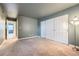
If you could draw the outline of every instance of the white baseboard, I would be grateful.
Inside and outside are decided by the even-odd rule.
[[[71,44],[68,45],[71,47],[75,47],[75,45]],[[76,48],[79,48],[79,46],[76,46]]]
[[[20,39],[26,39],[37,38],[41,36],[31,36],[31,37],[19,38]]]

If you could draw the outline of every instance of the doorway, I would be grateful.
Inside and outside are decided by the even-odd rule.
[[[7,39],[12,40],[12,39],[16,39],[16,35],[17,37],[16,32],[17,32],[16,27],[16,21],[11,21],[7,20]]]

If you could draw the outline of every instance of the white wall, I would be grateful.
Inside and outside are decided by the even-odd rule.
[[[5,17],[6,19],[5,15],[7,14],[5,14],[3,9],[1,5],[0,6],[0,45],[2,43],[5,38]]]

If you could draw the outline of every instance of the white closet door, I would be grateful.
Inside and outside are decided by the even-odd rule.
[[[55,34],[54,23],[54,19],[50,19],[50,39],[53,40],[55,39]]]
[[[51,39],[51,23],[50,25],[51,20],[46,20],[46,37],[47,39]]]
[[[57,41],[68,44],[68,15],[62,15],[64,16],[60,16],[55,18],[49,19],[45,21],[42,21],[41,24],[41,37],[45,37],[45,38]]]
[[[55,29],[54,33],[55,31],[54,36],[55,34],[55,39],[53,40],[58,41],[59,40],[59,36],[60,38],[58,31],[59,33],[59,22],[58,18],[53,18],[56,19],[54,21],[55,25],[54,23],[55,27],[53,28]]]
[[[46,20],[46,38],[49,39],[54,40],[54,19],[48,19],[50,20]]]
[[[55,31],[56,29],[55,34],[55,40],[60,42],[68,44],[68,15],[64,15],[64,16],[57,17],[55,21]]]
[[[54,40],[54,23],[53,25],[54,21],[53,20],[55,19],[48,19],[50,20],[42,21],[41,24],[41,37],[44,37],[48,39]]]
[[[41,37],[44,37],[45,39],[46,35],[46,21],[42,21],[41,24]]]
[[[61,28],[63,30],[59,31],[62,32],[62,42],[68,44],[68,15],[65,15],[60,18],[61,19],[60,24],[61,25],[62,25]],[[63,24],[61,24],[62,22]]]

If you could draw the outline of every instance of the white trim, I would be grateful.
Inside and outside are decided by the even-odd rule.
[[[75,47],[75,45],[71,44],[68,45],[73,48],[74,47]],[[79,47],[79,46],[76,46],[78,49]]]
[[[31,37],[19,38],[20,40],[25,39],[37,38],[41,36],[31,36]]]

